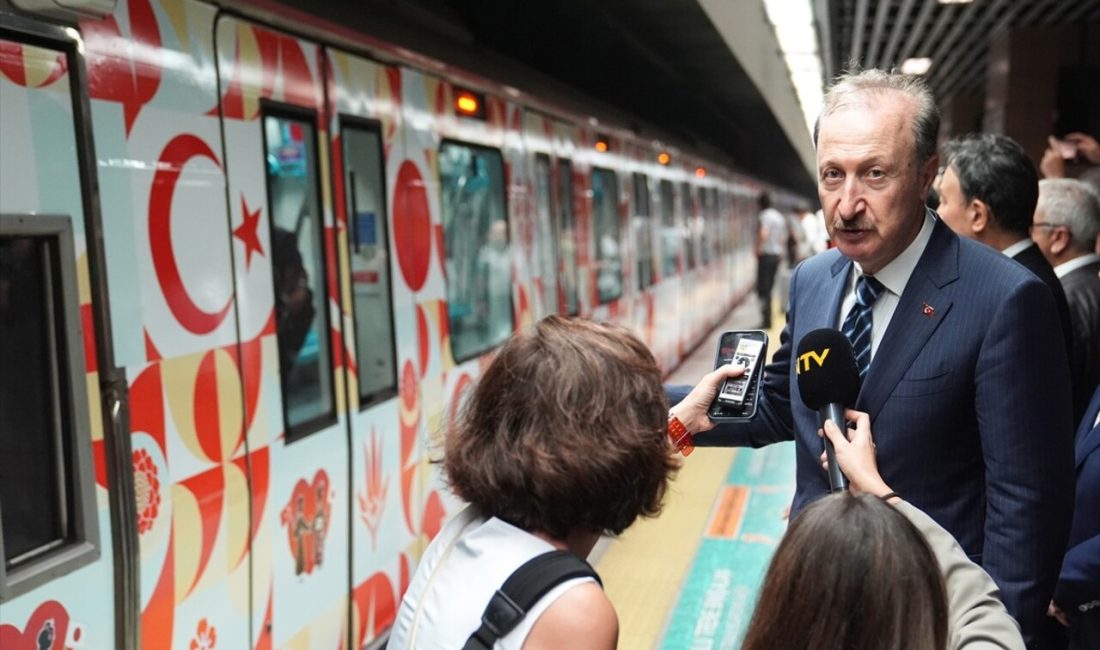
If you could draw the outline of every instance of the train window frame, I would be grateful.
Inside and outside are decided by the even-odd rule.
[[[695,228],[695,206],[696,196],[695,187],[687,181],[680,181],[680,198],[683,228],[682,232],[685,255],[684,265],[685,271],[692,271],[698,268],[701,262],[696,245]]]
[[[362,411],[396,396],[399,390],[399,377],[397,359],[396,324],[394,318],[392,256],[390,245],[390,214],[383,130],[381,121],[342,113],[338,117],[338,127],[340,131],[342,164],[346,189],[344,200],[346,217],[350,220],[356,196],[349,169],[345,131],[354,130],[374,133],[378,139],[378,159],[381,164],[378,170],[378,179],[382,190],[380,198],[381,212],[379,225],[385,240],[383,257],[386,265],[387,306],[390,329],[389,347],[393,372],[391,387],[364,393],[362,380],[357,376],[359,391],[359,410]],[[352,282],[351,303],[351,315],[352,329],[355,335],[357,370],[364,357],[361,353],[354,287]],[[352,264],[352,236],[354,231],[349,220],[346,247],[350,272]]]
[[[262,155],[269,235],[274,232],[274,223],[272,185],[266,167],[266,162],[269,145],[265,123],[269,117],[307,123],[312,128],[313,148],[312,163],[316,172],[314,181],[318,213],[320,265],[323,275],[319,284],[322,294],[320,315],[324,320],[324,335],[328,342],[328,352],[323,368],[330,378],[330,392],[326,411],[292,426],[289,419],[289,401],[287,397],[287,375],[279,358],[280,397],[285,444],[289,444],[308,437],[338,422],[335,376],[333,364],[333,351],[332,326],[328,307],[331,297],[329,293],[327,248],[325,241],[323,174],[320,157],[320,128],[316,110],[282,102],[263,99],[260,103],[260,114],[259,118],[262,142]],[[276,290],[275,265],[273,257],[271,261],[273,297]],[[276,322],[276,336],[278,339],[278,326]]]
[[[634,193],[635,203],[634,218],[641,220],[640,226],[648,233],[645,243],[635,240],[636,254],[635,266],[638,279],[638,288],[641,292],[656,283],[656,271],[653,250],[653,218],[648,178],[647,174],[635,171],[632,175],[632,185]],[[649,274],[642,273],[643,255],[649,264]],[[649,244],[643,249],[643,243]]]
[[[50,292],[43,300],[50,332],[48,353],[52,374],[54,455],[58,472],[60,518],[65,519],[63,537],[8,561],[4,550],[3,519],[0,515],[0,603],[9,601],[54,579],[97,561],[101,555],[95,476],[93,466],[92,438],[80,307],[72,219],[64,215],[0,214],[0,238],[30,237],[43,240],[52,256],[43,263],[43,287]]]
[[[559,303],[559,311],[569,317],[578,316],[581,310],[580,297],[580,286],[577,239],[577,212],[575,203],[577,198],[573,182],[574,170],[573,160],[566,157],[559,157],[552,171],[557,179],[554,190],[558,195],[558,209],[554,216],[554,225],[559,234],[556,241],[560,261],[558,282],[561,299]],[[561,252],[562,237],[561,232],[561,218],[567,214],[569,218],[573,252],[572,264],[566,267],[566,261]],[[565,286],[572,286],[572,305],[570,306],[569,296],[565,295]],[[563,189],[567,190],[568,196],[559,196]],[[568,277],[572,283],[563,283],[563,277]]]
[[[549,231],[548,251],[553,278],[543,278],[544,293],[543,302],[548,308],[548,314],[556,314],[562,309],[558,295],[560,288],[560,266],[559,243],[560,235],[556,216],[559,209],[558,203],[560,199],[556,196],[554,160],[550,155],[542,152],[536,152],[534,158],[533,179],[534,177],[533,193],[535,209],[535,234],[541,235],[541,220],[539,204],[541,200],[540,185],[540,175],[545,171],[547,187]],[[545,300],[547,290],[552,292],[553,300]],[[545,262],[542,258],[543,253],[539,252],[540,264],[535,266],[545,266]],[[543,277],[545,268],[537,268],[539,277]],[[536,250],[537,250],[543,237],[539,236],[536,240]]]
[[[661,279],[671,278],[682,272],[682,242],[678,234],[679,225],[677,219],[675,188],[673,181],[667,178],[660,178],[658,182],[659,203],[661,211],[660,220]],[[676,242],[675,248],[670,250],[672,241]]]
[[[598,266],[602,259],[601,243],[598,239],[599,235],[596,223],[599,218],[596,207],[595,181],[597,174],[602,175],[606,174],[613,184],[613,193],[611,205],[611,212],[614,223],[614,232],[616,236],[617,252],[619,258],[618,279],[618,292],[613,295],[604,296],[599,286],[599,271],[597,267],[597,287],[596,294],[597,304],[602,305],[613,303],[623,297],[625,276],[623,268],[623,237],[620,213],[621,190],[619,183],[618,175],[613,169],[595,166],[590,169],[590,182],[592,186],[592,221],[591,225],[593,237],[598,238],[593,241],[594,258]]]
[[[444,273],[446,287],[445,291],[448,307],[448,321],[449,341],[451,356],[456,364],[461,364],[479,357],[499,347],[514,335],[516,331],[515,322],[514,277],[511,273],[512,248],[513,244],[511,236],[511,221],[508,206],[507,183],[505,179],[505,159],[501,149],[494,147],[452,138],[442,138],[437,149],[437,161],[442,161],[443,148],[450,146],[462,147],[496,157],[500,164],[501,184],[499,197],[501,204],[501,213],[508,235],[508,252],[510,264],[509,288],[509,312],[510,332],[506,337],[477,346],[461,355],[455,355],[455,328],[451,321],[450,308],[451,296],[450,291],[451,273]],[[450,260],[450,254],[447,249],[447,238],[445,216],[446,207],[443,198],[444,185],[441,162],[435,165],[437,176],[436,180],[439,191],[440,223],[443,230],[443,255],[445,266]]]

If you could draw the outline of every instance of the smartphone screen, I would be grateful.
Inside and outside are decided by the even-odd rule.
[[[715,368],[732,363],[740,365],[747,370],[741,377],[726,380],[720,388],[715,400],[710,406],[708,413],[712,420],[719,421],[750,418],[755,414],[763,369],[766,358],[768,338],[765,332],[756,330],[724,332],[720,337],[716,357]]]

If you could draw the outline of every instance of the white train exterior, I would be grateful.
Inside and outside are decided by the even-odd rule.
[[[0,334],[0,400],[0,442],[0,532],[0,646],[7,650],[130,648],[200,650],[361,648],[384,635],[422,550],[457,504],[432,463],[459,397],[513,330],[555,312],[623,322],[647,342],[665,368],[672,368],[752,285],[756,181],[674,151],[663,165],[660,145],[555,106],[552,98],[529,95],[271,5],[262,24],[244,13],[193,0],[120,0],[110,13],[65,26],[36,14],[0,14]],[[339,39],[311,38],[329,28]]]

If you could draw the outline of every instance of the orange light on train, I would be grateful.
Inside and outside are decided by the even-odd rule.
[[[695,176],[699,178],[705,178],[707,173],[704,167],[697,167],[695,170]]]
[[[662,165],[666,165],[666,166],[670,163],[671,159],[670,155],[666,152],[661,151],[657,157],[657,161]]]
[[[455,98],[455,107],[458,113],[465,115],[477,115],[480,105],[477,98],[474,94],[467,91],[460,91]]]
[[[597,152],[604,153],[609,150],[609,144],[607,140],[603,139],[597,139],[594,146]]]

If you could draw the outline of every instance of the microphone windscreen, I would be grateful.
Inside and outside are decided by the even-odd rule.
[[[805,406],[816,411],[826,404],[840,404],[846,406],[853,406],[859,394],[860,379],[850,342],[842,333],[834,329],[822,328],[807,333],[800,342],[797,349],[796,368],[799,391]]]

